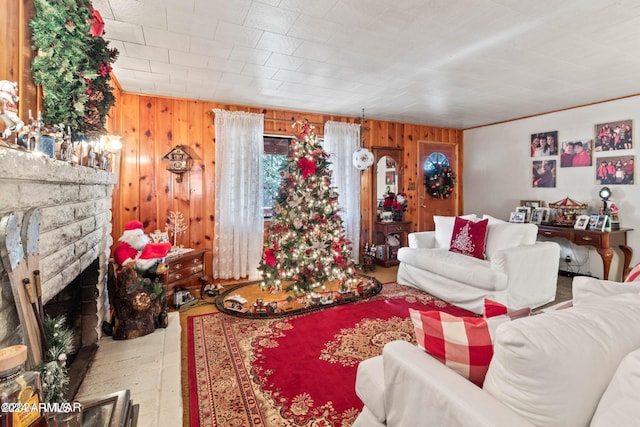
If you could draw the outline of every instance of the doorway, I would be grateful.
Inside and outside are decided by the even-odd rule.
[[[458,157],[458,144],[441,142],[418,141],[418,163],[417,167],[418,173],[418,231],[429,231],[435,229],[433,216],[457,216],[459,213],[459,205],[458,201],[459,193],[457,182],[449,196],[445,198],[440,198],[432,196],[427,190],[425,183],[425,164],[428,168],[434,166],[435,163],[444,164],[448,164],[452,169],[456,177],[458,176],[459,166]]]

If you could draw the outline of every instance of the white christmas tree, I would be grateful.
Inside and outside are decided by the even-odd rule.
[[[274,205],[274,212],[259,269],[262,273],[262,286],[280,289],[284,281],[292,282],[285,289],[297,292],[310,292],[329,281],[338,280],[343,286],[348,287],[354,279],[354,271],[351,259],[351,248],[344,235],[343,223],[338,211],[338,194],[331,185],[331,171],[328,167],[328,156],[318,142],[313,126],[306,121],[293,124],[300,130],[289,146],[289,154],[287,164],[281,172],[282,180]]]
[[[177,244],[177,236],[187,230],[188,226],[186,224],[182,213],[178,211],[170,211],[168,218],[166,222],[166,229],[173,234],[173,246],[175,247]]]

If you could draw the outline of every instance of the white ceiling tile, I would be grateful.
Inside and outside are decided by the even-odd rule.
[[[255,48],[263,33],[263,31],[234,24],[223,22],[219,23],[215,36],[216,40],[237,44],[241,46],[251,47]]]
[[[287,55],[293,54],[302,43],[302,41],[295,38],[269,32],[264,32],[256,47],[259,49]]]
[[[297,12],[314,17],[324,17],[327,15],[327,11],[331,9],[339,0],[315,0],[311,2],[308,0],[280,0],[278,6],[283,9]]]
[[[109,0],[113,14],[113,19],[123,22],[138,25],[148,25],[153,27],[166,29],[166,8],[154,1],[149,1],[145,2],[141,1],[121,0]]]
[[[213,39],[219,21],[206,16],[207,15],[199,15],[183,9],[170,9],[167,14],[167,30],[172,32],[208,39]]]
[[[105,37],[121,41],[142,44],[146,43],[145,42],[143,31],[141,25],[127,23],[105,19]]]
[[[231,53],[230,59],[237,61],[245,62],[258,65],[264,65],[269,58],[272,54],[272,52],[267,50],[256,49],[241,47],[234,47]]]
[[[207,68],[212,69],[223,72],[240,74],[245,65],[244,62],[230,60],[226,60],[212,57],[208,60]]]
[[[267,61],[265,65],[276,68],[281,68],[285,70],[297,70],[305,61],[304,59],[288,55],[273,53]]]
[[[199,55],[180,51],[170,50],[169,53],[170,63],[184,66],[188,67],[199,68],[206,68],[210,57],[203,55]]]
[[[169,58],[168,50],[164,48],[152,47],[133,43],[125,42],[124,45],[124,53],[128,56],[135,58],[144,59],[155,61],[168,62]]]
[[[125,56],[117,60],[117,65],[118,69],[124,69],[142,71],[152,71],[151,68],[150,61],[146,59],[142,59]]]
[[[145,42],[148,46],[161,47],[169,49],[184,49],[189,47],[190,43],[190,37],[186,35],[150,27],[144,27],[143,29]]]
[[[206,39],[195,37],[191,37],[190,40],[189,52],[194,54],[207,55],[211,57],[229,59],[234,46],[231,44],[219,41]]]
[[[112,10],[108,0],[94,0],[92,3],[94,9],[98,11],[102,17],[108,19],[112,19],[114,18]]]
[[[189,68],[185,66],[160,62],[150,61],[150,67],[151,71],[155,73],[169,75],[172,80],[180,78],[181,79],[187,79],[189,74]]]
[[[298,39],[319,42],[325,42],[331,39],[334,34],[339,31],[342,31],[343,27],[341,25],[322,19],[305,15],[301,15],[290,29],[287,34]]]
[[[278,34],[286,34],[298,18],[299,14],[295,12],[291,12],[261,3],[254,2],[250,8],[246,18],[243,24],[248,27]]]
[[[222,73],[221,80],[220,78],[221,83],[228,85],[239,85],[243,86],[251,84],[252,77],[248,76],[244,76],[239,74],[233,73]]]
[[[242,74],[248,76],[269,79],[277,72],[277,68],[267,67],[263,66],[254,64],[246,64],[242,71]]]
[[[199,69],[189,68],[187,75],[186,80],[193,81],[193,80],[204,81],[217,81],[221,80],[222,72],[209,69]]]
[[[234,24],[242,25],[245,19],[252,1],[250,0],[195,0],[194,14],[210,17],[210,19],[223,21]],[[231,7],[230,1],[233,2]]]

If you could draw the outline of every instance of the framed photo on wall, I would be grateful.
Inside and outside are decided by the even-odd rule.
[[[540,157],[556,155],[558,154],[557,137],[558,139],[558,131],[552,131],[548,132],[544,132],[531,134],[530,145],[530,149],[531,157]]]
[[[595,159],[596,167],[596,185],[611,185],[615,184],[622,185],[629,185],[634,184],[634,180],[635,156],[631,155],[623,156],[599,157]]]
[[[542,161],[532,161],[532,186],[535,188],[556,188],[556,160],[546,160]]]
[[[597,124],[594,126],[595,140],[594,151],[598,152],[620,150],[625,150],[633,148],[632,139],[632,120],[621,120],[612,122]]]
[[[591,166],[592,164],[593,140],[588,139],[584,140],[569,141],[561,143],[560,166],[561,168],[568,167],[578,167]]]

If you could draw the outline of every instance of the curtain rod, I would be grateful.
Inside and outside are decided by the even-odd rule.
[[[293,123],[297,121],[293,118],[289,119],[275,118],[266,117],[265,116],[264,121],[276,122]],[[308,121],[309,124],[316,126],[323,126],[327,123],[321,123]],[[213,111],[209,111],[209,115],[210,114],[214,115],[215,113]],[[345,123],[349,123],[351,122],[347,122]]]
[[[269,118],[265,117],[264,119],[265,121],[278,122],[284,122],[293,123],[297,121],[293,119],[285,119],[273,118]],[[309,121],[308,123],[315,126],[324,126],[324,123],[320,123],[314,122]]]

